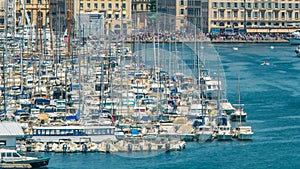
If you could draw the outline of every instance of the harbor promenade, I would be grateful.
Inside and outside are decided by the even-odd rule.
[[[191,34],[168,34],[166,35],[164,34],[157,37],[157,35],[153,36],[153,34],[142,34],[144,33],[137,35],[132,35],[129,37],[127,37],[125,41],[128,43],[136,42],[137,43],[153,43],[155,40],[155,43],[164,43],[162,42],[169,43],[182,42],[186,43],[193,42],[204,42],[215,43],[286,43],[290,42],[287,40],[292,36],[289,34],[282,34],[276,33],[264,34],[258,33],[252,34],[254,33],[244,34],[199,34],[195,35]],[[118,38],[114,38],[119,40],[120,38],[119,36]]]

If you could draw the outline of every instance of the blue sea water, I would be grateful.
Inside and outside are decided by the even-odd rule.
[[[245,43],[243,44],[215,44],[215,48],[219,54],[226,74],[227,88],[227,96],[230,102],[237,103],[238,97],[238,76],[240,76],[240,83],[241,103],[245,104],[245,109],[248,115],[247,125],[251,125],[255,133],[252,141],[240,141],[236,140],[227,142],[221,142],[215,141],[201,144],[197,143],[188,143],[185,151],[166,153],[159,152],[151,153],[123,153],[109,154],[93,153],[83,154],[79,153],[73,154],[65,154],[45,153],[39,154],[51,157],[50,163],[48,167],[50,169],[73,168],[96,169],[102,168],[107,169],[131,168],[152,169],[182,168],[187,169],[211,168],[234,169],[242,168],[249,169],[260,169],[271,168],[275,169],[290,168],[300,168],[300,96],[300,58],[296,57],[294,51],[296,47],[285,43],[275,44],[267,44]],[[261,65],[265,59],[271,64],[267,66]],[[238,50],[233,50],[233,47],[238,47]]]

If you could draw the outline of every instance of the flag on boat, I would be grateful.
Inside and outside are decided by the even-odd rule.
[[[215,110],[211,110],[210,115],[214,115],[215,114]]]

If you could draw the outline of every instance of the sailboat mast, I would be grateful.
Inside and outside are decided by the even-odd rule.
[[[71,11],[71,0],[68,0],[68,8],[67,19],[68,17],[67,23],[67,27],[68,43],[68,58],[70,57],[71,49],[71,18],[72,20]]]
[[[50,34],[50,48],[52,52],[53,50],[53,37],[52,36],[53,32],[52,17],[51,2],[51,0],[49,0],[48,7],[49,16],[49,20]]]

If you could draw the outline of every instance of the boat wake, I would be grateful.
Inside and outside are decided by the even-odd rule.
[[[277,118],[284,119],[300,119],[300,116],[281,116],[283,117],[279,117]]]
[[[154,157],[162,154],[166,152],[164,151],[141,151],[139,152],[120,152],[112,153],[115,155],[126,158],[141,159],[152,157]]]
[[[281,127],[267,128],[260,130],[255,131],[258,133],[263,132],[280,131],[289,130],[296,129],[300,129],[300,126],[284,126],[286,127]]]

